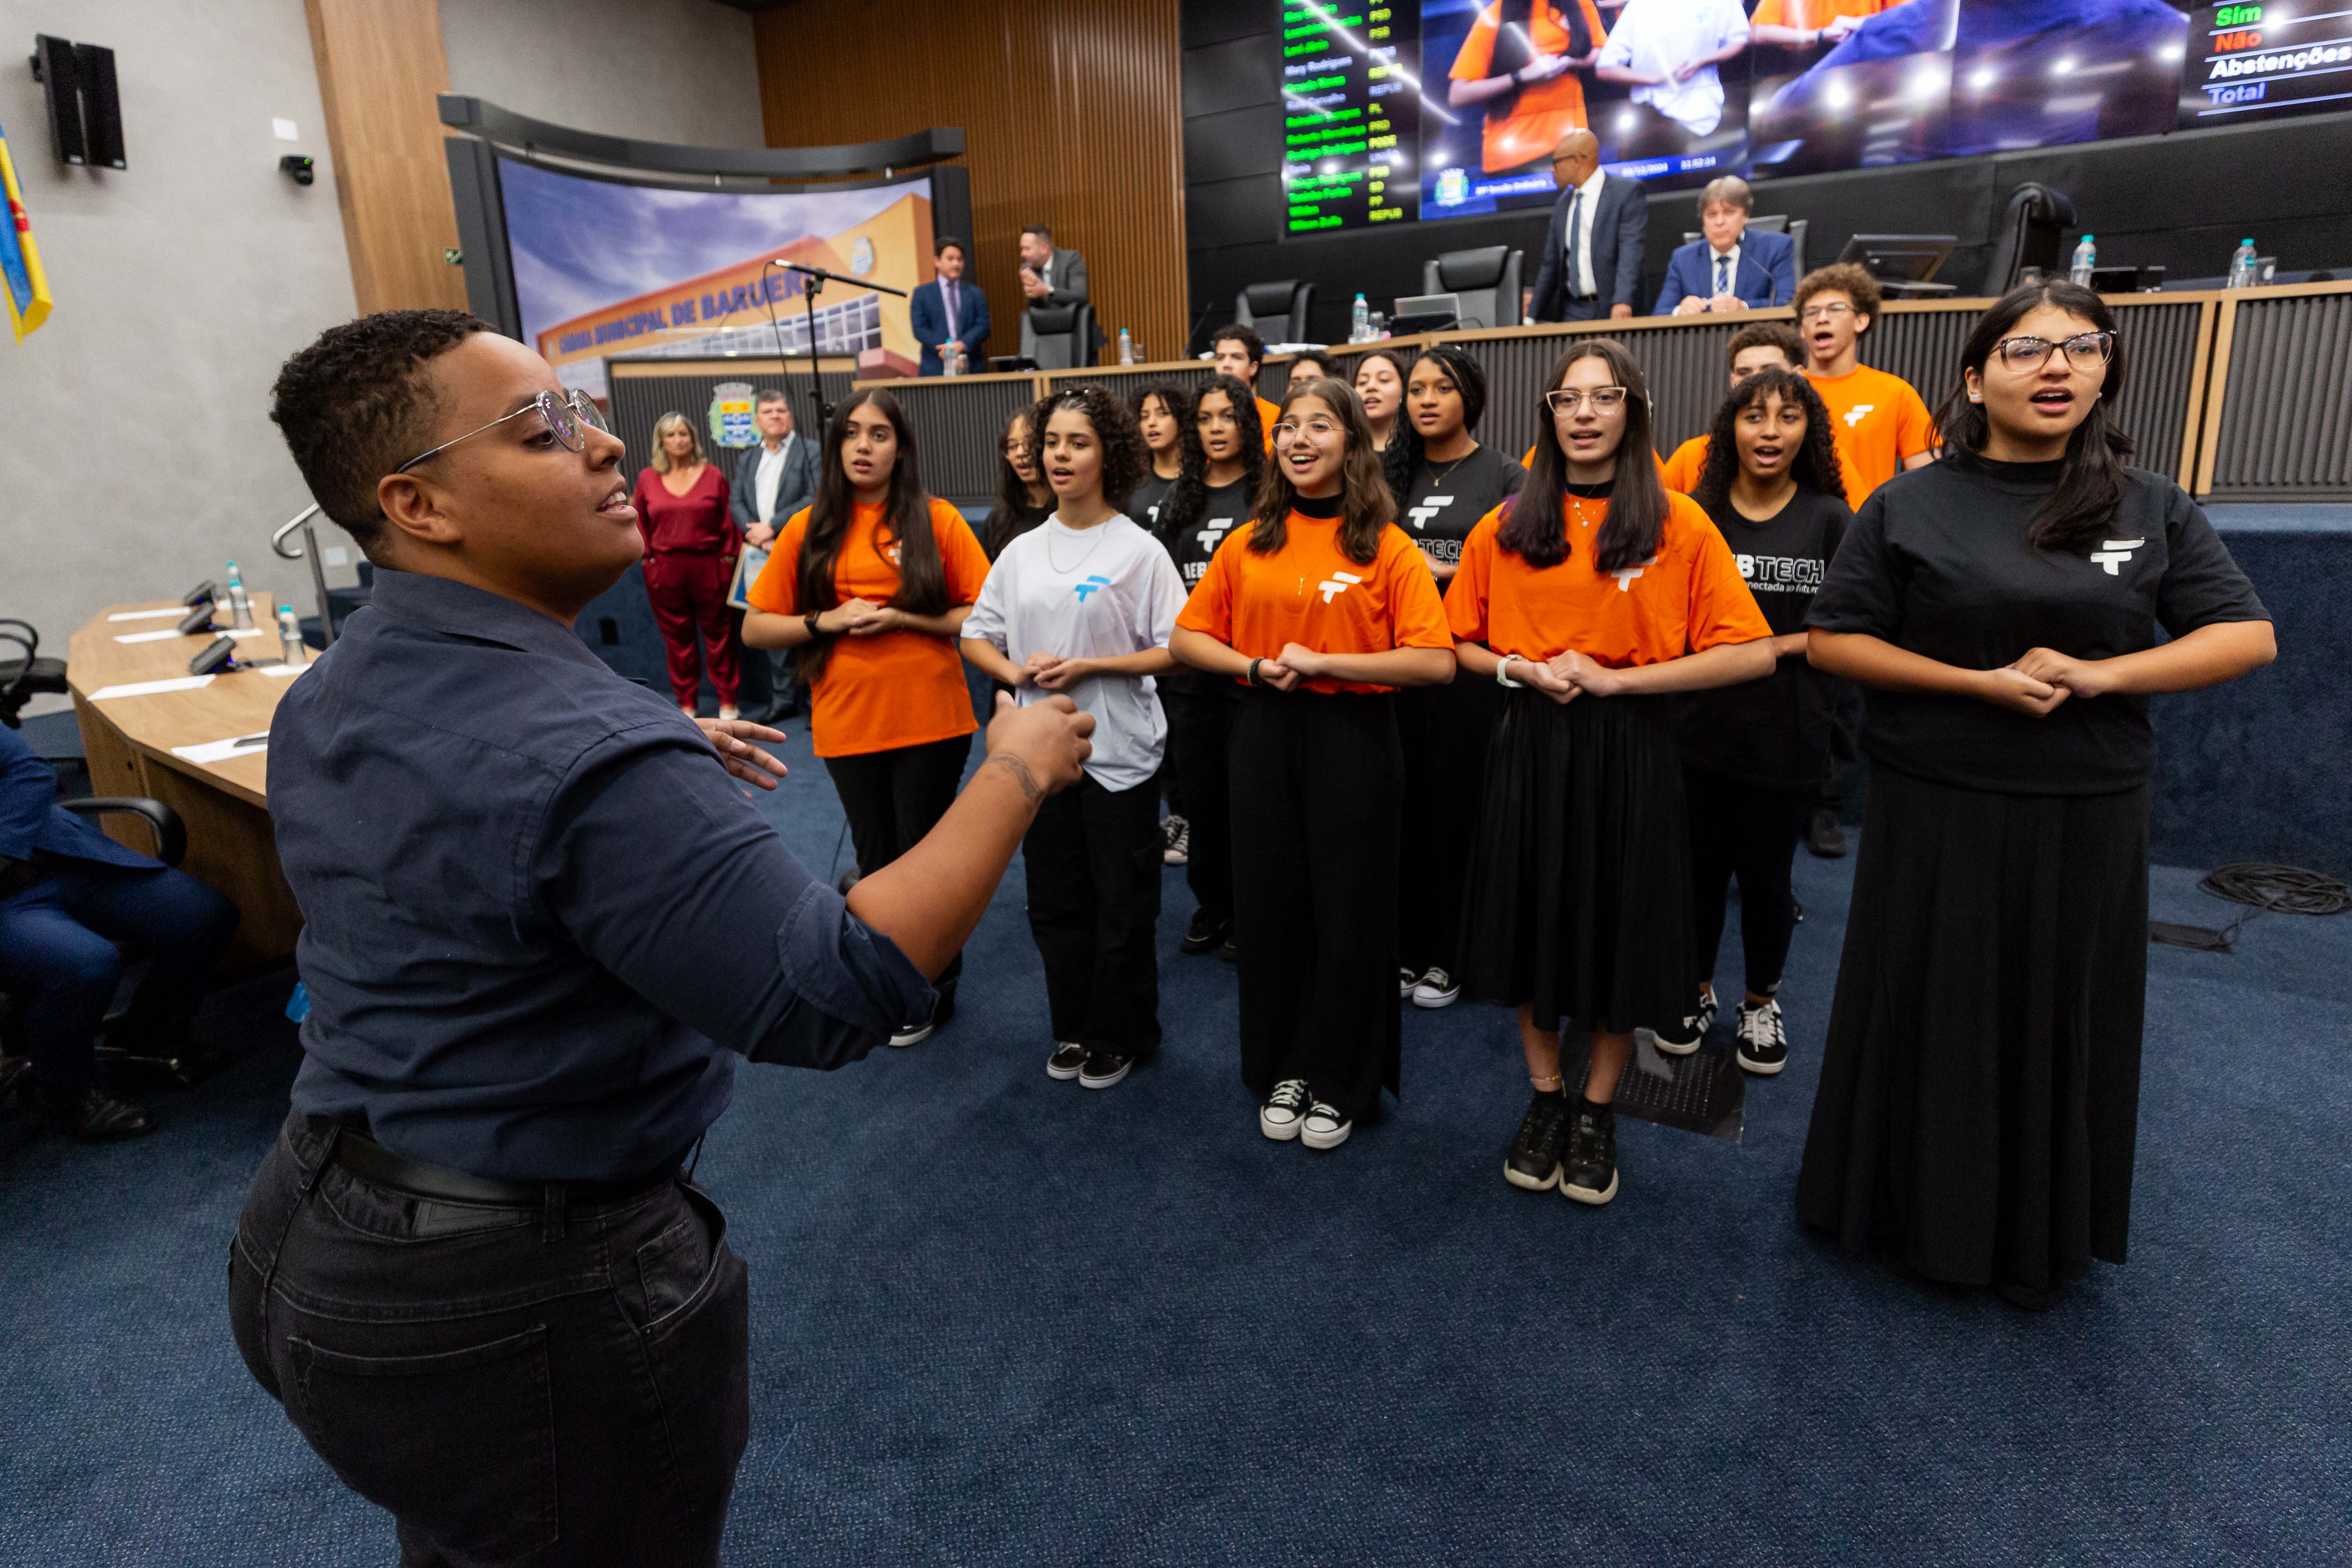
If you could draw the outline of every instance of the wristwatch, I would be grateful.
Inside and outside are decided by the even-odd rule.
[[[819,623],[822,612],[809,613],[803,618],[811,641],[824,635]]]
[[[1511,679],[1507,675],[1506,672],[1508,664],[1520,656],[1513,654],[1505,654],[1498,661],[1496,671],[1496,679],[1498,685],[1507,688],[1517,689],[1523,688],[1526,683]]]

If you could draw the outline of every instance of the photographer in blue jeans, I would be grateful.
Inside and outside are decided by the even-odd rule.
[[[1046,792],[1078,781],[1093,722],[1063,699],[996,716],[983,764],[930,836],[843,898],[789,853],[733,779],[772,788],[784,768],[751,742],[780,737],[743,721],[695,721],[606,669],[571,627],[643,549],[614,435],[538,355],[458,311],[394,311],[334,328],[286,364],[272,411],[314,496],[376,565],[373,600],[280,704],[272,730],[270,806],[281,862],[306,920],[297,959],[312,1000],[289,1120],[256,1176],[229,1257],[230,1320],[247,1368],[345,1483],[394,1514],[404,1564],[714,1564],[749,1425],[748,1280],[716,1204],[690,1181],[693,1152],[730,1100],[739,1057],[826,1069],[857,1060],[931,1004],[929,981],[967,938]]]

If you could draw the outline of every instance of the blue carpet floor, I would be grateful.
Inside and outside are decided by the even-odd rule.
[[[700,1165],[753,1271],[754,1427],[729,1531],[731,1563],[2307,1563],[2352,1561],[2352,1224],[2341,1132],[2352,1115],[2352,919],[2257,918],[2231,956],[2154,949],[2132,1264],[2104,1266],[2045,1317],[1839,1255],[1793,1224],[1789,1205],[1815,1078],[1852,865],[1799,857],[1802,925],[1786,988],[1795,1057],[1783,1077],[1752,1085],[1742,1145],[1623,1123],[1623,1195],[1600,1212],[1507,1186],[1498,1167],[1526,1092],[1508,1018],[1487,1009],[1407,1014],[1403,1103],[1330,1155],[1263,1140],[1236,1075],[1232,968],[1175,950],[1192,901],[1171,870],[1162,925],[1166,1051],[1110,1092],[1049,1082],[1040,967],[1022,919],[1018,863],[970,949],[961,1016],[934,1040],[829,1075],[749,1069]],[[276,1129],[296,1059],[279,979],[216,997],[206,1025],[244,1050],[239,1064],[198,1089],[158,1099],[163,1133],[121,1148],[79,1148],[0,1113],[0,1564],[383,1564],[394,1556],[386,1519],[341,1490],[241,1369],[224,1322],[224,1255],[249,1172]],[[793,778],[764,807],[804,859],[832,857],[840,813],[794,726]],[[2158,917],[2223,924],[2187,872],[2157,873]]]

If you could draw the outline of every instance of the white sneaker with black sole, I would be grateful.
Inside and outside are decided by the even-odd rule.
[[[1712,993],[1702,993],[1696,1011],[1683,1019],[1680,1026],[1654,1031],[1654,1037],[1658,1049],[1667,1054],[1685,1057],[1696,1052],[1711,1029],[1717,1015],[1718,1002]]]
[[[1352,1122],[1336,1108],[1318,1100],[1312,1103],[1301,1124],[1300,1138],[1307,1147],[1317,1150],[1330,1150],[1345,1143],[1352,1133]]]
[[[1311,1101],[1306,1080],[1289,1079],[1278,1082],[1258,1113],[1261,1130],[1267,1138],[1278,1141],[1289,1141],[1297,1137]]]
[[[1785,1069],[1788,1051],[1783,1019],[1777,999],[1770,998],[1758,1006],[1739,1004],[1736,1022],[1736,1056],[1738,1065],[1749,1073],[1761,1076],[1777,1075]]]
[[[1087,1047],[1073,1041],[1058,1041],[1048,1060],[1045,1070],[1050,1077],[1057,1081],[1067,1081],[1079,1075],[1087,1056]]]
[[[1444,967],[1433,967],[1418,978],[1409,992],[1410,1000],[1418,1008],[1428,1009],[1444,1009],[1458,999],[1461,993],[1460,984]]]

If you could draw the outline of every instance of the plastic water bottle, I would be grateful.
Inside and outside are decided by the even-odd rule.
[[[1359,293],[1355,296],[1351,310],[1351,329],[1349,341],[1361,342],[1368,340],[1370,336],[1370,320],[1369,308],[1364,294]]]
[[[307,653],[295,611],[290,605],[281,605],[277,612],[277,622],[284,664],[290,667],[299,667],[307,663]]]
[[[2253,240],[2249,237],[2242,240],[2233,254],[2227,277],[2226,287],[2232,289],[2254,287],[2258,280],[2258,258]]]
[[[953,377],[962,373],[964,366],[964,346],[960,340],[950,347],[942,355],[942,371],[945,376]]]
[[[1118,363],[1122,365],[1131,365],[1137,362],[1135,358],[1133,343],[1129,329],[1121,328],[1118,336]]]
[[[232,611],[232,626],[236,629],[251,629],[254,625],[250,598],[244,584],[236,563],[232,560],[227,563],[226,575],[229,600]]]
[[[2094,237],[2090,233],[2084,233],[2074,252],[2070,267],[2070,277],[2074,283],[2087,287],[2091,286],[2095,264],[2095,248]]]

